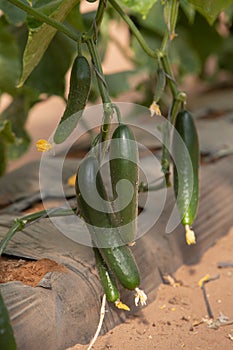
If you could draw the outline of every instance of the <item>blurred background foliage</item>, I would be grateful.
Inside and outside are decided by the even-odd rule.
[[[12,97],[11,102],[0,114],[0,175],[5,172],[7,159],[17,159],[26,152],[30,143],[30,136],[26,131],[25,126],[30,109],[36,104],[46,100],[54,94],[66,100],[66,75],[70,68],[77,50],[77,43],[62,33],[49,34],[47,30],[42,31],[42,24],[8,1],[0,0],[0,99],[5,93]],[[192,75],[211,86],[219,82],[222,77],[227,77],[227,82],[231,81],[233,70],[233,27],[232,23],[233,13],[233,0],[204,1],[194,0],[180,0],[180,7],[176,31],[177,36],[170,46],[169,54],[177,82],[181,85],[185,77]],[[129,61],[131,69],[120,71],[113,66],[113,73],[105,75],[111,97],[115,98],[126,92],[137,91],[140,98],[131,102],[136,102],[149,107],[152,102],[156,84],[157,74],[156,60],[150,57],[144,52],[131,32],[125,25],[122,20],[112,7],[107,5],[98,40],[98,50],[103,62],[110,42],[114,40],[114,44],[118,46],[125,58]],[[164,5],[168,0],[146,0],[142,1],[130,0],[122,0],[120,4],[139,30],[147,43],[153,50],[160,48],[166,29],[166,24],[164,18]],[[36,0],[29,1],[21,0],[22,3],[28,4],[48,16],[52,16],[56,12],[58,16],[65,25],[74,32],[86,32],[92,26],[96,11],[93,6],[85,6],[86,1]],[[116,34],[113,38],[109,29],[114,21],[125,27],[125,37]],[[88,102],[95,103],[99,98],[97,84],[94,78]],[[24,84],[18,85],[25,71],[25,61],[28,69]],[[166,105],[166,90],[163,103]],[[84,54],[88,57],[88,52],[84,49]]]

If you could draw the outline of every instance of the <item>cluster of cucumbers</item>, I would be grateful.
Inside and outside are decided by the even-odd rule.
[[[109,301],[115,303],[117,307],[121,307],[119,291],[115,279],[125,288],[138,291],[140,284],[140,276],[138,268],[130,247],[129,243],[134,241],[136,233],[137,209],[138,181],[138,163],[137,165],[138,154],[137,145],[134,139],[134,135],[128,125],[120,124],[113,133],[110,145],[110,172],[113,198],[108,202],[109,194],[105,187],[100,171],[100,165],[96,156],[93,152],[83,159],[78,168],[76,180],[76,192],[79,211],[81,216],[85,221],[89,230],[94,246],[96,260],[100,278],[106,296]],[[130,181],[133,190],[132,197],[127,205],[123,208],[117,207],[113,208],[114,199],[118,199],[118,204],[124,202],[125,198],[123,198],[127,190],[129,184],[126,180]],[[93,194],[98,192],[96,198],[93,199]],[[116,185],[119,184],[118,192],[116,192]]]
[[[84,158],[79,167],[76,179],[76,189],[77,199],[80,215],[85,221],[90,232],[94,246],[96,262],[103,287],[108,300],[115,303],[119,302],[119,293],[115,279],[124,287],[131,290],[137,289],[140,284],[140,277],[138,268],[130,248],[130,242],[134,242],[137,228],[138,181],[138,151],[133,132],[128,125],[119,124],[113,133],[109,151],[112,199],[109,201],[109,194],[105,187],[99,169],[100,165],[97,157],[94,152]],[[187,110],[181,110],[176,117],[174,128],[181,137],[182,143],[174,141],[172,147],[173,151],[174,167],[173,185],[181,220],[186,230],[186,242],[190,244],[195,243],[195,237],[191,227],[197,212],[198,200],[198,177],[199,157],[198,136],[192,116]],[[73,63],[70,80],[70,88],[66,108],[54,136],[54,143],[61,143],[71,134],[81,116],[87,101],[91,84],[91,70],[87,58],[78,54]],[[128,194],[127,187],[130,181],[133,191],[130,202],[119,211],[112,203],[116,200],[119,204],[126,203]],[[93,194],[96,194],[95,205],[92,207]],[[96,142],[100,142],[100,136]]]
[[[146,295],[140,288],[140,273],[130,246],[135,241],[137,228],[139,176],[138,171],[138,150],[134,135],[130,127],[120,122],[112,134],[109,151],[109,163],[111,182],[111,191],[107,190],[101,175],[99,158],[94,151],[84,158],[80,164],[77,173],[75,187],[79,213],[88,227],[93,243],[93,249],[101,283],[105,294],[108,301],[115,304],[120,309],[129,310],[129,307],[121,302],[118,284],[127,289],[136,291],[135,298],[136,306],[140,300],[142,305],[146,304]],[[182,142],[178,142],[174,136],[173,140],[172,149],[174,164],[173,186],[182,223],[186,230],[186,243],[191,244],[195,243],[195,236],[191,228],[197,212],[199,193],[199,181],[198,177],[199,163],[199,148],[197,131],[192,115],[186,110],[181,110],[177,115],[174,126]],[[54,143],[58,144],[64,142],[76,126],[86,105],[91,85],[91,70],[87,59],[79,54],[75,59],[72,68],[70,80],[70,88],[66,108],[54,135]],[[7,350],[15,350],[16,346],[6,307],[0,293],[0,344]],[[128,188],[130,182],[132,190],[130,199],[128,202]],[[97,137],[97,143],[101,141],[101,137]],[[123,202],[128,205],[120,206]],[[113,195],[110,199],[109,191]]]

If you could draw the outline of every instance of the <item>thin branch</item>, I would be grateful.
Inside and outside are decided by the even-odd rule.
[[[68,29],[67,27],[51,17],[49,17],[43,13],[35,9],[30,6],[23,3],[19,0],[10,0],[8,1],[24,11],[28,14],[32,16],[39,21],[43,23],[45,23],[53,27],[59,31],[63,33],[75,41],[78,41],[80,34],[77,34]]]
[[[139,43],[142,48],[150,57],[158,59],[158,55],[157,51],[151,49],[146,42],[138,29],[133,22],[129,17],[122,9],[121,7],[116,0],[109,0],[109,3],[111,3],[112,7],[116,10],[121,17],[127,24],[134,35],[137,39]]]

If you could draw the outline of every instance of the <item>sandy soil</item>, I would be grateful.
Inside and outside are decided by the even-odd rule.
[[[158,288],[156,300],[152,302],[146,307],[141,309],[138,313],[129,318],[125,323],[118,326],[103,336],[99,336],[93,348],[97,350],[112,349],[117,350],[124,349],[132,349],[136,350],[149,349],[165,350],[170,349],[193,349],[218,350],[222,349],[227,350],[233,349],[233,267],[218,268],[218,262],[228,262],[233,263],[233,228],[231,231],[206,252],[199,264],[190,266],[182,266],[173,277],[177,283],[175,285],[167,284],[162,285]],[[208,299],[214,318],[211,324],[207,311],[202,290],[197,282],[207,274],[212,278],[218,278],[205,284]],[[87,349],[87,345],[76,345],[68,350],[82,350]],[[221,323],[225,320],[228,323]],[[220,316],[220,326],[218,321]]]

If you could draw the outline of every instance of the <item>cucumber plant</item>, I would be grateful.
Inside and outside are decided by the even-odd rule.
[[[156,1],[99,0],[96,11],[90,17],[80,12],[78,0],[56,1],[47,1],[46,5],[39,1],[29,3],[19,0],[9,0],[7,6],[1,1],[0,8],[3,13],[0,26],[0,37],[4,48],[0,51],[0,91],[6,92],[18,100],[21,95],[28,97],[20,100],[23,118],[19,135],[24,135],[25,114],[36,102],[44,100],[40,97],[45,93],[48,97],[52,94],[63,95],[64,76],[72,61],[69,93],[65,109],[54,135],[54,143],[62,143],[73,131],[82,115],[83,110],[94,91],[101,100],[103,107],[103,119],[99,134],[93,144],[100,146],[96,155],[92,153],[82,161],[77,172],[76,183],[77,200],[79,211],[89,230],[94,246],[94,252],[101,282],[108,300],[120,308],[128,308],[121,303],[117,283],[130,290],[136,290],[135,303],[145,305],[146,295],[139,288],[141,281],[139,270],[131,249],[127,243],[134,241],[137,229],[138,183],[138,152],[133,134],[129,126],[122,124],[121,117],[111,98],[111,90],[103,71],[102,64],[103,58],[98,50],[102,39],[106,39],[106,28],[109,18],[121,18],[127,26],[134,51],[134,64],[139,66],[139,75],[141,72],[140,61],[144,68],[153,66],[153,75],[158,79],[153,93],[148,94],[151,114],[161,114],[160,106],[165,90],[171,98],[167,105],[167,118],[181,137],[189,153],[178,150],[176,143],[172,145],[175,160],[173,183],[182,222],[187,231],[186,238],[188,244],[196,242],[190,227],[193,223],[197,212],[198,198],[198,176],[199,156],[198,139],[192,115],[185,109],[187,96],[180,88],[170,60],[170,48],[176,49],[177,32],[176,28],[183,10],[190,22],[194,21],[195,10],[200,11],[211,25],[221,11],[225,10],[226,2],[220,0],[212,1],[208,7],[196,0],[180,1],[176,0]],[[17,219],[0,244],[0,255],[14,234],[24,228],[27,223],[32,222],[45,215],[44,211]],[[161,164],[166,180],[166,186],[170,186],[170,163],[169,144],[171,128],[166,127],[163,131],[163,146]],[[104,141],[110,140],[110,173],[113,199],[106,189],[99,171],[100,163],[108,151]],[[5,308],[1,302],[3,324],[2,341],[9,340],[9,349],[15,349]],[[28,40],[24,50],[23,69],[19,84],[21,57],[16,42],[25,42],[24,31],[18,30],[21,23],[28,28]],[[0,135],[0,146],[2,150],[1,172],[4,172],[7,149],[1,130]],[[127,181],[131,183],[133,190],[133,195],[127,206],[121,208],[121,204],[125,202],[125,194],[128,190]],[[10,122],[15,114],[14,101],[12,106],[0,118]],[[53,146],[41,139],[38,146],[41,151],[47,151]],[[111,124],[116,111],[119,124],[111,136]],[[187,153],[191,160],[193,173],[188,172],[186,166]],[[17,41],[12,35],[12,24],[17,28]],[[59,60],[52,49],[53,44],[59,48]],[[59,215],[72,215],[74,210],[68,213],[64,210],[58,210]],[[160,31],[156,26],[156,15],[161,23]],[[218,35],[210,30],[212,38],[219,39]],[[97,207],[91,205],[94,193]],[[147,183],[143,190],[153,189]],[[153,38],[148,36],[148,32],[153,33]],[[153,48],[147,43],[151,43],[154,38]],[[91,79],[93,70],[94,79],[95,85]],[[19,138],[16,134],[15,140],[19,143]],[[184,65],[183,55],[180,62]],[[122,89],[126,85],[123,79]],[[221,52],[222,44],[218,41]],[[125,234],[123,227],[128,227]],[[94,3],[96,0],[86,0]],[[135,16],[130,16],[132,10]],[[78,45],[78,55],[75,49]],[[199,35],[197,42],[202,39]],[[212,41],[208,37],[208,44]],[[51,88],[50,81],[54,82]],[[10,28],[7,33],[6,26]]]

